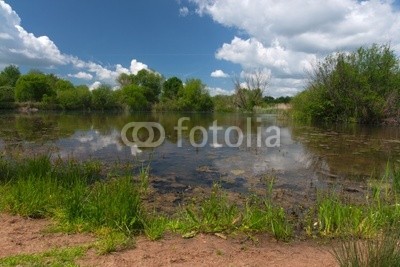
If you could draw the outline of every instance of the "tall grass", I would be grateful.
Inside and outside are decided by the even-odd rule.
[[[399,242],[400,240],[398,232],[388,232],[374,239],[364,240],[348,240],[344,241],[338,246],[333,249],[332,253],[341,267],[385,267],[400,266],[400,251]]]
[[[3,172],[0,182],[0,189],[2,196],[0,203],[0,208],[4,211],[32,218],[55,217],[62,223],[73,225],[84,224],[86,229],[92,229],[106,227],[127,233],[139,231],[143,228],[140,195],[132,177],[105,178],[101,176],[101,166],[96,162],[80,163],[72,160],[67,162],[57,161],[52,163],[48,155],[36,158],[28,159],[22,162],[1,160],[0,167]]]
[[[142,210],[140,196],[134,184],[132,177],[122,177],[120,178],[105,182],[97,182],[90,191],[87,200],[85,207],[85,217],[93,226],[104,226],[123,231],[129,233],[143,229],[143,226],[141,221],[142,215]]]

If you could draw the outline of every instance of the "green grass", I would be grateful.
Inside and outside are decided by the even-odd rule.
[[[185,236],[190,236],[196,233],[222,233],[245,232],[249,233],[266,232],[271,234],[278,239],[282,240],[286,240],[290,239],[293,233],[292,228],[283,209],[272,204],[272,202],[267,198],[259,200],[254,199],[246,201],[242,208],[239,204],[231,204],[225,194],[218,185],[214,185],[210,197],[206,199],[197,205],[193,204],[187,207],[179,217],[177,221],[174,225],[174,229],[180,232]]]
[[[280,240],[289,240],[293,235],[293,227],[291,223],[288,219],[284,209],[273,204],[269,199],[258,200],[248,201],[245,210],[243,214],[243,218],[242,223],[240,229],[246,232],[267,232],[272,234],[276,238]]]
[[[295,234],[295,225],[305,225],[304,230],[308,235],[326,238],[349,238],[333,251],[341,266],[379,266],[374,264],[382,260],[382,254],[389,264],[397,264],[399,249],[395,244],[399,241],[398,235],[382,235],[387,228],[398,232],[400,223],[400,173],[388,165],[386,173],[379,179],[370,179],[369,192],[364,201],[354,201],[338,193],[321,193],[305,218],[293,219],[286,214],[285,210],[273,202],[273,178],[267,185],[265,196],[251,196],[242,201],[232,202],[225,191],[217,183],[213,186],[210,195],[199,201],[194,201],[184,206],[172,216],[164,216],[155,212],[148,212],[143,201],[147,196],[150,185],[149,180],[149,167],[143,167],[137,177],[125,174],[103,173],[103,167],[97,162],[53,161],[47,156],[30,159],[8,159],[0,158],[0,212],[7,212],[33,218],[54,218],[58,223],[56,230],[67,232],[92,232],[99,238],[94,246],[102,254],[133,247],[135,234],[144,234],[151,240],[159,240],[169,231],[181,233],[183,237],[190,238],[199,233],[222,234],[223,236],[240,232],[251,235],[259,233],[267,233],[279,240],[289,241]],[[74,260],[82,253],[80,249],[53,250],[39,255],[25,255],[7,258],[0,261],[0,266],[42,266],[48,264],[56,266],[74,266]]]
[[[144,226],[144,232],[149,239],[153,241],[161,239],[164,235],[167,230],[170,229],[170,221],[167,217],[156,215],[151,216],[142,222]]]
[[[0,266],[5,267],[11,267],[16,266],[20,267],[49,266],[55,267],[74,266],[79,266],[76,264],[76,260],[83,256],[86,252],[88,248],[82,247],[74,247],[72,248],[60,249],[56,249],[46,252],[37,254],[23,255],[8,257],[0,259]]]
[[[226,232],[230,232],[237,229],[237,220],[240,214],[237,206],[229,203],[225,194],[223,193],[218,185],[214,185],[210,197],[206,199],[199,204],[191,204],[180,214],[178,229],[183,232],[191,232],[193,231],[207,233]]]
[[[385,267],[400,266],[400,251],[399,242],[400,240],[398,232],[388,232],[374,239],[364,240],[348,240],[341,242],[341,244],[333,248],[332,253],[341,267]]]
[[[116,231],[110,228],[102,227],[104,228],[99,228],[96,232],[98,239],[93,246],[97,249],[98,254],[102,255],[107,254],[113,252],[120,251],[134,247],[134,240],[131,236],[127,234],[122,232]]]
[[[100,229],[108,228],[114,232],[110,236],[119,236],[118,238],[102,239],[104,244],[114,244],[109,246],[105,245],[100,247],[111,247],[100,249],[107,251],[120,246],[119,242],[126,243],[126,238],[143,231],[145,219],[142,210],[142,204],[139,191],[139,187],[132,177],[127,176],[106,178],[101,175],[102,166],[95,162],[80,163],[72,160],[65,162],[61,161],[51,162],[49,157],[45,156],[21,161],[15,161],[0,159],[1,176],[0,183],[0,211],[32,218],[55,218],[59,223],[56,229],[69,232],[96,232]]]

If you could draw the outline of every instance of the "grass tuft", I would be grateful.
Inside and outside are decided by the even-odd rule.
[[[399,241],[400,241],[398,232],[395,233],[389,232],[374,239],[362,240],[350,240],[344,241],[337,247],[332,250],[332,253],[341,267],[361,267],[400,266],[400,252]]]

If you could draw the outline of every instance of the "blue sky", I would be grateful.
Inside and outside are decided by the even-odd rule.
[[[40,0],[30,1],[0,0],[0,68],[10,64],[18,64],[23,71],[35,68],[54,73],[75,82],[91,85],[101,83],[114,84],[115,77],[121,72],[134,73],[143,68],[150,68],[168,77],[177,76],[183,80],[194,77],[202,79],[213,93],[229,93],[233,88],[232,77],[244,75],[256,69],[261,70],[271,77],[267,94],[275,96],[296,94],[306,83],[306,72],[312,68],[313,64],[327,54],[339,50],[352,50],[361,45],[390,42],[395,52],[400,53],[400,20],[399,3],[395,1],[378,1],[328,0],[323,2],[315,0],[306,1],[238,0],[158,0],[136,1],[121,0],[115,2],[100,0],[76,0],[62,1]]]

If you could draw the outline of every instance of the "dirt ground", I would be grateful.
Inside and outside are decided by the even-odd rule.
[[[328,251],[330,246],[323,246],[311,241],[298,241],[289,243],[277,242],[267,237],[259,236],[257,243],[241,237],[224,239],[211,235],[199,235],[191,239],[185,239],[175,235],[168,235],[160,241],[152,242],[143,237],[139,237],[136,241],[135,248],[102,256],[97,255],[95,250],[89,250],[86,256],[79,260],[78,264],[82,266],[214,266],[288,266],[292,267],[299,266],[337,266],[334,258]],[[52,221],[47,220],[34,220],[2,214],[0,218],[0,258],[13,255],[42,252],[54,248],[68,247],[91,243],[95,240],[92,236],[77,234],[72,235],[46,232]]]

